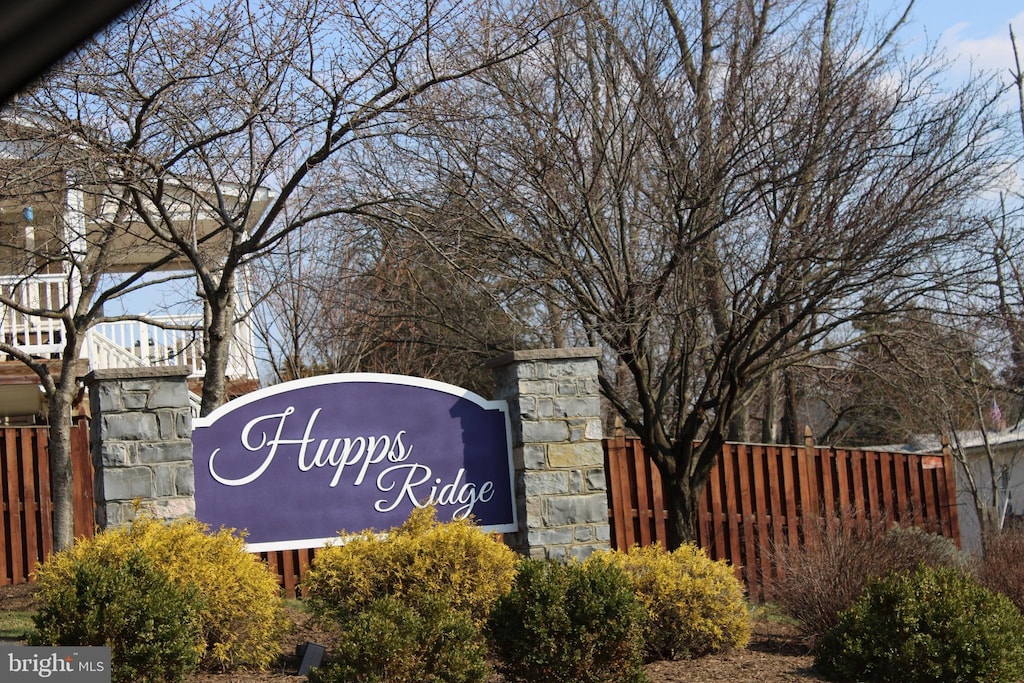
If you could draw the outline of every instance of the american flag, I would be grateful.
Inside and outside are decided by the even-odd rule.
[[[1001,422],[1003,418],[1002,413],[994,396],[993,398],[990,413],[990,419],[993,426],[997,429],[1001,429]]]

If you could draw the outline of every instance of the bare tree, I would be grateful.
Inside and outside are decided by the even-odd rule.
[[[538,302],[570,318],[569,335],[607,349],[600,387],[628,428],[639,435],[669,488],[669,525],[674,542],[695,538],[696,507],[722,443],[755,390],[770,374],[856,341],[854,323],[904,308],[930,289],[947,285],[958,267],[957,246],[976,226],[965,209],[980,191],[993,185],[1006,163],[1006,117],[994,106],[995,87],[982,79],[948,90],[942,64],[934,55],[903,61],[895,39],[907,15],[875,31],[849,2],[650,2],[625,4],[593,2],[557,24],[545,48],[447,89],[443,96],[459,110],[419,131],[423,136],[405,144],[410,164],[472,211],[471,229],[538,293]]]
[[[968,530],[977,523],[981,539],[1002,529],[1009,507],[1010,489],[1021,458],[1016,429],[1010,429],[1017,411],[1004,379],[994,370],[1008,359],[1000,350],[1007,336],[994,309],[977,306],[985,300],[977,296],[968,308],[948,305],[946,311],[906,316],[888,327],[885,334],[859,350],[850,376],[856,378],[846,397],[849,407],[842,419],[849,430],[863,438],[875,437],[873,444],[904,444],[915,451],[937,451],[945,439],[953,457],[960,497],[968,500],[973,519],[961,508],[961,522]],[[965,531],[965,541],[975,542],[973,535]]]
[[[98,156],[108,158],[150,237],[183,257],[195,273],[207,313],[202,413],[207,414],[225,399],[227,362],[240,309],[238,280],[246,264],[276,249],[284,238],[299,228],[328,229],[331,217],[352,212],[366,200],[349,192],[354,185],[343,162],[324,164],[376,136],[401,134],[409,125],[404,109],[425,92],[521,53],[533,45],[536,21],[510,5],[440,0],[417,5],[405,3],[322,3],[315,0],[272,0],[265,3],[146,3],[54,71],[32,101],[36,107],[64,120]]]
[[[253,308],[252,317],[260,347],[266,351],[261,358],[261,372],[269,372],[268,381],[273,383],[315,375],[343,371],[345,361],[342,349],[332,342],[328,321],[344,314],[341,298],[349,290],[345,275],[357,269],[361,251],[358,244],[344,238],[345,231],[334,228],[319,230],[307,227],[292,232],[281,241],[276,248],[251,266],[249,281],[252,299],[260,303]]]
[[[492,387],[491,375],[482,362],[524,344],[530,335],[501,304],[508,298],[494,294],[516,286],[502,272],[500,263],[485,262],[479,250],[470,255],[434,239],[426,249],[422,242],[396,229],[393,220],[345,217],[346,227],[331,231],[332,242],[285,249],[255,265],[259,290],[267,293],[257,313],[261,337],[273,352],[267,360],[276,380],[333,372],[389,372],[413,375],[454,383],[486,396]],[[402,217],[404,221],[421,221],[434,226],[445,220],[444,216]]]
[[[1016,194],[1001,191],[993,217],[988,219],[984,253],[990,260],[991,281],[982,290],[989,303],[980,310],[989,330],[978,338],[992,340],[997,352],[991,353],[993,367],[1003,368],[998,378],[970,376],[970,382],[964,393],[974,399],[976,422],[982,443],[971,448],[953,425],[949,426],[952,452],[960,467],[961,488],[970,496],[980,529],[982,542],[1003,529],[1010,506],[1011,489],[1018,484],[1020,462],[1024,453],[1019,445],[998,443],[1000,434],[1009,424],[1019,430],[1024,414],[1024,277],[1020,268],[1024,258],[1024,240],[1020,228],[1022,205],[1019,189]],[[1021,126],[1019,140],[1024,144],[1024,73],[1014,31],[1010,25],[1009,36],[1015,61],[1009,72],[1017,99],[1016,112]],[[1007,407],[1007,414],[1003,413],[998,401]],[[990,410],[986,400],[991,396]]]
[[[1000,197],[999,208],[994,217],[987,221],[988,233],[990,237],[990,255],[994,273],[995,311],[1007,336],[1009,351],[1004,378],[1009,386],[1020,395],[1024,397],[1024,273],[1020,264],[1024,256],[1024,239],[1019,228],[1021,213],[1024,208],[1021,204],[1021,194],[1007,196],[1004,192]],[[1014,65],[1009,71],[1017,98],[1017,114],[1020,120],[1021,130],[1020,140],[1024,143],[1024,73],[1014,31],[1011,25],[1008,31],[1014,57]],[[1010,197],[1017,201],[1010,203]]]
[[[25,364],[38,378],[46,400],[50,486],[54,502],[53,523],[54,543],[57,550],[70,546],[74,538],[71,444],[72,410],[81,397],[78,380],[88,331],[99,324],[130,319],[107,313],[120,298],[179,279],[180,272],[160,272],[174,263],[177,256],[165,248],[153,249],[131,238],[131,208],[129,198],[117,182],[112,181],[108,159],[96,157],[64,128],[55,129],[45,117],[32,117],[16,106],[0,117],[0,136],[5,152],[0,168],[0,271],[6,277],[0,293],[4,337],[0,338],[0,352]]]
[[[59,378],[14,342],[0,350],[27,363],[39,376],[51,402],[50,458],[56,504],[55,524],[57,548],[71,542],[70,423],[64,419],[78,389],[71,368],[79,357],[83,332],[104,319],[104,304],[144,286],[190,274],[205,308],[205,368],[201,412],[206,415],[224,400],[228,385],[227,368],[237,320],[252,313],[240,296],[239,280],[248,264],[275,250],[287,236],[300,229],[318,230],[366,201],[348,191],[354,186],[344,162],[324,165],[375,136],[402,134],[409,124],[405,109],[424,93],[530,49],[540,22],[514,5],[455,0],[434,0],[424,3],[323,3],[316,0],[269,0],[264,3],[148,1],[137,6],[50,71],[44,79],[17,97],[17,111],[62,152],[48,161],[57,199],[89,193],[97,198],[82,210],[95,212],[76,233],[59,245],[48,244],[43,260],[61,260],[77,305],[51,308],[7,297],[7,310],[62,321],[64,345]],[[25,255],[30,274],[41,256],[12,241],[10,248]]]
[[[1019,462],[1023,453],[1017,443],[1024,383],[1024,282],[1019,265],[1024,257],[1024,242],[1020,230],[1020,199],[1007,182],[995,201],[977,206],[982,223],[972,243],[965,242],[959,257],[961,263],[973,263],[974,273],[961,290],[948,291],[920,302],[931,310],[900,314],[883,325],[872,323],[876,336],[856,348],[842,371],[849,381],[838,380],[832,394],[835,399],[833,442],[840,433],[846,443],[906,443],[915,448],[938,448],[937,434],[946,437],[957,467],[958,489],[968,500],[982,539],[1001,530],[1010,507],[1011,488],[1019,485]],[[1010,92],[1017,96],[1017,113],[1023,111],[1020,61],[1012,28],[1009,36],[1015,55]],[[1007,179],[1012,177],[1013,166],[1008,167]]]

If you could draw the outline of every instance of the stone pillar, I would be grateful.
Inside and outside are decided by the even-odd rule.
[[[86,375],[92,416],[90,440],[95,476],[96,522],[100,529],[117,527],[132,521],[137,504],[158,518],[169,519],[195,514],[191,436],[191,417],[187,379],[190,369],[179,366],[97,370]]]
[[[584,558],[595,550],[609,548],[610,534],[598,378],[599,350],[591,348],[511,352],[488,363],[493,370],[496,384],[495,399],[508,401],[511,422],[519,531],[505,535],[506,543],[522,554],[538,558]]]

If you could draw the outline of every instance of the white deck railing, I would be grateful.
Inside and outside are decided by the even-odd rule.
[[[48,357],[59,354],[63,344],[63,329],[61,320],[28,315],[3,304],[0,308],[0,340],[35,356]],[[0,277],[0,297],[27,309],[48,310],[58,310],[66,301],[67,278],[59,275],[41,275],[28,280],[10,277]]]
[[[89,349],[90,366],[94,368],[109,368],[151,366],[188,366],[192,376],[201,376],[204,370],[203,354],[202,315],[184,315],[180,316],[164,316],[153,318],[158,324],[150,324],[137,321],[125,321],[102,323],[91,330],[91,342]],[[191,329],[167,329],[171,326],[180,327],[191,327]]]
[[[204,375],[202,316],[197,315],[147,316],[154,324],[137,321],[124,321],[101,323],[88,331],[81,356],[88,359],[92,369],[109,369],[154,366],[185,366],[190,368],[190,376],[197,377]],[[8,306],[0,304],[0,340],[37,357],[58,358],[63,350],[63,328],[59,320],[23,314]],[[67,277],[59,275],[43,275],[28,280],[0,276],[0,295],[25,307],[43,310],[58,310],[67,300]],[[251,334],[247,329],[235,329],[239,339],[233,346],[228,372],[231,377],[256,377],[249,356],[237,349],[249,349]]]

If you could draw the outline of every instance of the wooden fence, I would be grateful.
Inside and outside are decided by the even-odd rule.
[[[281,586],[283,596],[287,598],[294,598],[299,597],[299,585],[314,557],[315,549],[295,549],[297,550],[269,551],[260,553],[261,559],[267,562],[271,572],[275,573]]]
[[[960,542],[951,456],[921,455],[805,446],[726,444],[704,494],[699,512],[698,542],[713,558],[731,561],[755,601],[764,599],[773,574],[765,550],[772,545],[792,546],[814,541],[813,531],[843,512],[910,522]],[[37,564],[52,552],[51,507],[46,427],[0,427],[0,499],[3,515],[0,531],[0,585],[26,582]],[[620,549],[666,540],[665,493],[658,473],[645,456],[638,440],[621,436],[604,440],[613,546]],[[88,421],[80,417],[73,430],[76,536],[92,536],[94,526],[93,473],[88,447]],[[315,552],[307,549],[261,553],[262,557],[279,578],[285,596],[292,597]]]
[[[24,583],[29,580],[37,564],[53,551],[52,516],[53,509],[47,452],[48,432],[46,427],[1,427],[0,432],[0,507],[4,516],[0,528],[0,585]],[[74,492],[75,536],[91,536],[94,528],[93,471],[89,448],[89,430],[87,418],[79,417],[72,428],[72,457]]]
[[[705,490],[699,508],[697,543],[713,558],[729,560],[747,586],[752,601],[765,601],[772,577],[768,548],[792,547],[815,542],[815,535],[845,515],[864,520],[886,519],[916,525],[960,542],[953,467],[951,455],[924,455],[816,447],[810,439],[803,446],[726,443]],[[606,470],[608,474],[610,518],[613,546],[620,549],[666,541],[665,493],[659,473],[646,456],[638,439],[620,436],[605,441]]]

